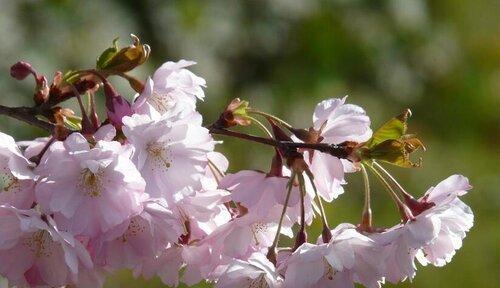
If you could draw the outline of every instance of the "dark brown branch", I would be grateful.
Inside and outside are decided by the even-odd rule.
[[[7,107],[0,104],[0,115],[5,115],[16,119],[32,125],[48,131],[52,132],[55,126],[54,124],[44,121],[37,119],[36,116],[38,114],[36,109],[28,107]]]
[[[210,133],[238,138],[271,146],[287,150],[292,149],[299,149],[299,148],[316,150],[336,157],[345,159],[349,157],[349,148],[345,146],[325,143],[301,143],[286,141],[278,141],[273,139],[261,137],[243,133],[238,132],[216,127],[212,125],[208,128]]]

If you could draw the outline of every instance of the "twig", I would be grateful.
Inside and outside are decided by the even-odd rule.
[[[55,126],[54,124],[44,121],[40,120],[35,116],[39,113],[35,108],[25,107],[7,107],[0,104],[0,114],[8,116],[24,122],[40,128],[48,131],[52,132]]]
[[[311,149],[319,151],[340,158],[344,159],[348,158],[349,154],[346,147],[340,145],[324,143],[302,143],[286,141],[278,141],[273,139],[261,137],[249,134],[242,133],[221,128],[218,128],[212,125],[208,128],[211,134],[215,134],[233,137],[255,142],[279,148],[286,150],[302,148],[307,149]]]

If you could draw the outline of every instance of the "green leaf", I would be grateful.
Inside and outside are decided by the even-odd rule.
[[[391,119],[384,124],[374,133],[372,137],[365,145],[365,147],[370,148],[387,140],[394,139],[399,139],[406,133],[407,127],[407,120],[410,115],[411,117],[411,111],[407,108],[403,113]]]
[[[419,139],[415,138],[408,139],[392,139],[386,140],[368,149],[363,149],[363,158],[367,159],[375,159],[398,166],[407,168],[414,167],[419,167],[421,164],[421,157],[417,163],[411,161],[410,156],[411,153],[421,148],[425,149],[422,143]]]
[[[425,151],[425,147],[421,141],[414,134],[406,134],[408,117],[411,116],[411,111],[407,108],[404,112],[388,121],[373,134],[372,138],[359,149],[358,155],[363,159],[378,160],[402,167],[417,167],[421,165],[421,159],[415,163],[410,160],[410,154],[417,150],[421,149]]]
[[[119,37],[118,37],[113,40],[113,46],[106,49],[97,59],[96,68],[101,70],[105,68],[108,63],[118,52],[119,50],[117,45]]]

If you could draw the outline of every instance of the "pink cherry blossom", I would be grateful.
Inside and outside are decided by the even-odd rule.
[[[249,213],[242,216],[238,217],[219,227],[202,241],[210,246],[215,255],[223,255],[234,258],[243,259],[250,256],[254,252],[262,251],[271,246],[277,231],[277,224],[281,211],[276,209],[269,211],[269,215],[264,217]],[[291,225],[293,225],[290,221],[286,221],[281,229],[281,233],[286,235],[292,237]]]
[[[149,115],[153,118],[157,118],[161,116],[177,119],[188,118],[193,113],[197,114],[195,111],[197,98],[203,101],[204,95],[203,88],[206,83],[204,79],[197,76],[185,68],[197,64],[192,61],[181,60],[178,62],[166,62],[155,72],[152,78],[148,78],[144,91],[138,96],[133,106],[136,113]]]
[[[54,142],[45,154],[36,170],[41,175],[41,179],[36,188],[36,197],[44,212],[54,213],[57,223],[76,234],[83,234],[93,237],[118,225],[142,210],[141,200],[143,196],[145,184],[143,179],[129,158],[131,151],[122,147],[119,142],[100,141],[92,148],[81,134],[73,133],[63,142]]]
[[[416,272],[415,257],[424,265],[431,263],[437,266],[442,266],[451,260],[456,250],[460,248],[465,234],[473,225],[473,215],[469,207],[457,197],[466,194],[471,187],[465,177],[458,175],[454,175],[439,183],[436,187],[431,187],[412,209],[416,218],[403,224],[399,224],[384,232],[370,235],[377,243],[386,247],[387,262],[386,277],[390,282],[396,283],[407,278],[412,279]]]
[[[32,157],[37,156],[43,149],[47,143],[50,139],[50,137],[39,137],[41,138],[36,138],[32,140],[26,141],[19,141],[18,140],[17,145],[24,150],[24,155],[28,160]]]
[[[207,165],[204,177],[201,180],[202,186],[204,190],[214,190],[218,188],[219,184],[218,182],[224,177],[224,174],[227,170],[229,166],[229,162],[227,158],[221,153],[215,151],[207,153],[208,162],[209,160],[209,165]]]
[[[207,154],[213,150],[215,143],[206,129],[198,125],[184,124],[175,125],[171,122],[164,119],[152,120],[149,116],[136,114],[131,117],[124,117],[123,121],[125,125],[122,130],[135,150],[133,160],[147,183],[146,192],[153,197],[171,197],[177,192],[185,187],[190,186],[197,190],[201,185],[200,180],[204,175],[208,161]]]
[[[189,231],[189,240],[197,239],[201,239],[210,234],[220,226],[228,222],[232,218],[228,210],[224,204],[229,201],[229,192],[221,189],[211,190],[205,190],[195,191],[189,187],[187,187],[176,194],[176,202],[172,206],[173,211],[178,220],[186,226],[185,229]]]
[[[280,269],[286,269],[285,278],[285,287],[354,287],[354,283],[358,283],[362,284],[366,287],[380,287],[381,282],[383,282],[384,262],[383,249],[379,245],[369,238],[356,231],[355,226],[348,224],[341,224],[332,231],[332,238],[330,242],[325,244],[321,243],[317,245],[306,243],[302,245],[282,263]]]
[[[319,132],[319,139],[320,143],[339,144],[346,141],[363,142],[367,141],[372,135],[372,131],[370,128],[370,120],[363,109],[359,106],[345,103],[347,96],[341,99],[334,98],[322,101],[316,107],[313,116],[313,128]],[[344,192],[342,185],[347,183],[344,179],[344,171],[355,171],[350,163],[346,160],[317,151],[306,151],[303,156],[309,165],[311,171],[314,176],[314,182],[319,194],[325,201],[330,202]],[[313,188],[309,184],[308,191]]]
[[[162,282],[167,285],[173,287],[177,287],[179,284],[179,272],[184,263],[182,255],[183,250],[182,246],[173,246],[164,250],[161,255],[156,258],[152,258],[145,261],[142,265],[137,267],[134,271],[134,276],[141,276],[146,279],[150,279],[155,276],[159,276]]]
[[[269,214],[269,210],[275,206],[284,204],[287,192],[287,184],[289,181],[289,177],[279,177],[268,175],[260,171],[244,170],[234,174],[226,175],[220,183],[219,187],[231,191],[231,199],[242,204],[242,205],[256,214],[264,216]],[[293,206],[297,205],[299,201],[299,191],[296,187],[292,189],[288,205]]]
[[[138,215],[131,218],[113,229],[102,235],[102,245],[97,253],[100,255],[96,258],[101,258],[102,265],[108,268],[114,269],[127,268],[133,269],[147,259],[153,259],[157,256],[172,243],[176,243],[183,232],[182,224],[173,214],[162,199],[149,199],[144,202],[144,210]]]
[[[456,250],[460,249],[462,245],[462,241],[465,237],[467,232],[472,228],[473,224],[474,216],[469,206],[462,202],[458,197],[466,194],[472,187],[469,183],[467,178],[461,175],[453,175],[444,180],[434,187],[430,188],[423,197],[418,200],[422,203],[433,203],[433,205],[418,216],[431,214],[440,219],[440,228],[436,239],[422,248],[422,253],[417,254],[417,258],[421,264],[425,265],[430,263],[436,266],[443,266],[450,261],[454,255]]]
[[[344,179],[344,165],[338,158],[327,154],[316,151],[313,152],[309,151],[304,151],[304,157],[311,171],[314,176],[313,180],[319,195],[323,199],[328,202],[331,202],[344,192],[342,185],[347,183]],[[307,190],[314,199],[314,190],[310,181],[306,181],[306,186]]]
[[[147,279],[149,279],[156,275],[159,276],[164,284],[174,287],[178,286],[180,281],[190,286],[195,284],[204,279],[210,279],[212,273],[221,263],[210,251],[210,247],[206,245],[174,245],[164,250],[162,254],[155,259],[151,259],[145,262],[134,270],[134,274],[136,277],[140,275]],[[180,270],[184,267],[186,267],[181,279]]]
[[[53,220],[48,216],[43,216],[35,210],[19,210],[11,206],[1,205],[0,210],[0,274],[8,279],[11,285],[26,286],[43,286],[58,287],[67,284],[78,284],[79,279],[89,284],[89,279],[94,279],[92,287],[98,287],[103,282],[98,275],[91,276],[93,264],[89,255],[83,246],[69,234],[58,230]],[[90,276],[86,279],[81,278],[80,274]]]
[[[315,130],[319,131],[324,143],[338,144],[345,141],[364,142],[368,140],[372,135],[372,131],[370,128],[370,120],[363,109],[357,105],[349,104],[345,104],[347,96],[343,98],[334,98],[322,101],[317,105],[313,115],[313,121]]]
[[[387,280],[393,283],[397,283],[407,278],[411,279],[415,276],[416,268],[414,261],[419,249],[432,241],[436,238],[440,228],[440,222],[438,218],[434,217],[420,217],[416,216],[415,220],[410,220],[405,223],[397,225],[383,232],[369,235],[369,237],[380,245],[384,247],[387,256],[386,263],[386,271],[385,275]]]
[[[229,264],[227,268],[217,281],[216,287],[221,288],[241,288],[260,287],[275,288],[283,286],[283,278],[276,273],[274,265],[268,260],[264,254],[260,253],[253,253],[247,260],[243,261],[244,260],[235,259]]]
[[[36,176],[32,171],[34,164],[23,156],[19,148],[12,137],[6,134],[0,132],[0,204],[8,204],[23,209],[31,208],[30,207],[34,201],[34,189]]]

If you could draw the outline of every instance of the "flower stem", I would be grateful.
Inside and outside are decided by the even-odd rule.
[[[300,192],[300,228],[297,234],[296,239],[295,245],[293,249],[294,251],[304,243],[307,242],[307,235],[305,229],[305,192],[306,194],[305,187],[305,182],[304,177],[302,173],[298,173],[297,176],[298,176]]]
[[[379,164],[377,162],[373,161],[373,166],[385,175],[404,196],[405,197],[407,197],[413,199],[414,197],[406,191],[388,171]]]
[[[316,200],[317,198],[318,205],[320,209],[320,214],[322,221],[323,228],[322,233],[322,239],[324,243],[329,243],[332,237],[332,235],[329,227],[324,208],[322,199],[321,199],[317,190],[317,188],[314,182],[314,176],[310,170],[306,170],[306,174],[307,174],[314,191],[315,195]]]
[[[247,112],[258,115],[273,119],[274,120],[276,121],[287,128],[292,128],[292,125],[289,124],[285,121],[273,115],[257,110],[250,108],[246,110],[248,111]]]
[[[39,165],[40,162],[42,158],[45,153],[56,139],[54,138],[56,137],[50,137],[50,138],[39,153],[29,159],[31,161],[37,165]]]
[[[219,184],[221,179],[224,177],[224,173],[209,159],[208,160],[208,166],[214,176],[215,181],[216,179],[217,184]]]
[[[263,123],[257,119],[253,117],[249,116],[246,116],[251,120],[266,134],[271,138],[273,138],[273,135],[271,133]]]
[[[69,83],[68,83],[76,97],[82,114],[82,133],[85,134],[92,134],[94,131],[95,133],[94,128],[95,128],[88,115],[84,106],[81,96],[79,92],[73,84]]]
[[[367,164],[367,165],[373,173],[374,173],[384,186],[393,200],[400,214],[403,221],[406,221],[414,218],[409,208],[401,201],[392,187],[382,175],[374,167],[369,164]]]
[[[285,216],[293,185],[294,182],[296,177],[296,173],[292,171],[292,173],[290,177],[290,179],[287,185],[287,193],[285,199],[284,205],[282,210],[278,224],[277,231],[273,242],[269,249],[267,256],[268,259],[275,264],[276,264],[276,248],[278,244],[282,225],[284,217]]]
[[[370,187],[368,174],[366,169],[364,165],[362,163],[361,166],[361,170],[363,178],[364,185],[365,191],[364,208],[363,208],[361,224],[360,226],[361,230],[366,231],[371,231],[372,229],[372,217]]]

